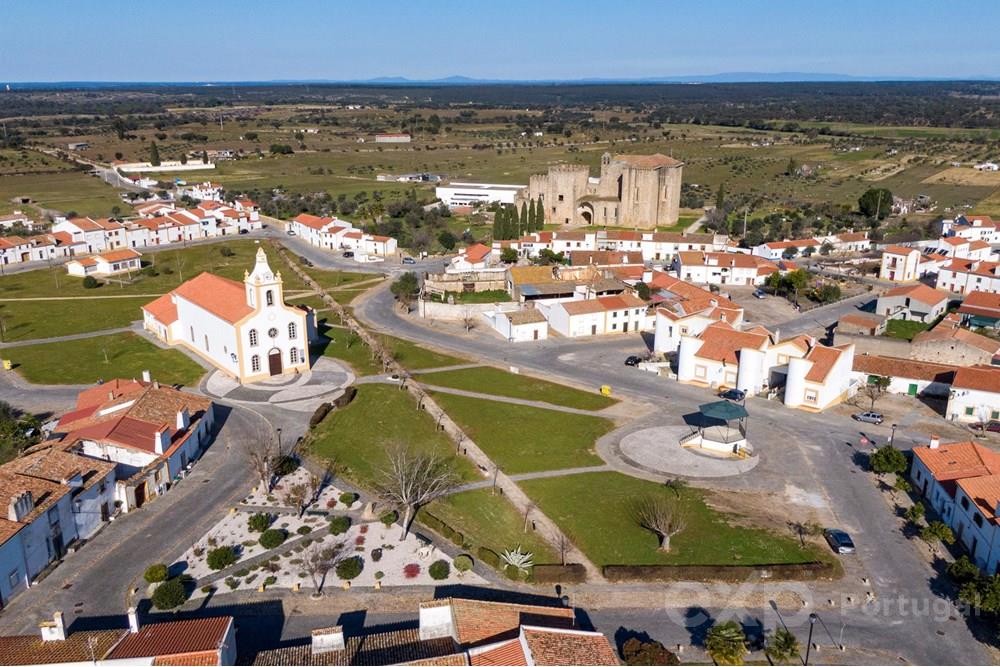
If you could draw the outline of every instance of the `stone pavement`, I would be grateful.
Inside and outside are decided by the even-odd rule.
[[[617,430],[605,435],[597,445],[598,454],[613,464],[614,469],[635,476],[637,472],[668,477],[714,478],[738,475],[753,469],[761,460],[755,455],[745,459],[724,458],[681,446],[680,439],[692,433],[687,425],[661,425],[632,431],[624,434],[622,430]]]
[[[344,366],[329,357],[320,357],[310,370],[294,376],[280,376],[254,384],[244,385],[218,371],[213,372],[202,384],[202,390],[209,396],[247,404],[268,404],[300,412],[312,412],[321,402],[331,400],[342,393],[344,389],[355,381],[355,375]]]

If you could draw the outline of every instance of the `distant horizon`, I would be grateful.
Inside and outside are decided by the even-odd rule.
[[[612,6],[593,0],[509,0],[505,3],[460,5],[440,0],[411,3],[395,0],[356,3],[298,0],[275,3],[264,0],[174,0],[168,7],[149,3],[80,3],[73,0],[13,1],[6,3],[0,34],[6,49],[0,68],[0,82],[57,84],[69,82],[145,83],[226,82],[364,82],[382,78],[435,81],[458,75],[481,81],[527,82],[636,81],[719,77],[700,73],[812,74],[810,78],[891,81],[1000,80],[1000,48],[993,30],[1000,22],[1000,4],[969,0],[889,0],[878,3],[856,0],[802,3],[795,0],[705,0],[698,2],[620,0]]]

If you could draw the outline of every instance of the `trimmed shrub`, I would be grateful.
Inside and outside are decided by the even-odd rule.
[[[341,396],[337,397],[333,402],[333,407],[338,408],[343,408],[350,404],[355,398],[357,390],[353,385],[346,388]]]
[[[201,592],[207,594],[211,593],[215,590],[214,586],[210,585],[206,585],[201,587]]]
[[[565,565],[553,564],[540,564],[534,566],[532,569],[533,580],[537,583],[583,583],[586,579],[586,570],[582,564],[569,564]]]
[[[151,583],[158,583],[166,581],[168,574],[168,566],[162,563],[158,563],[150,566],[146,569],[143,576],[146,582]]]
[[[810,563],[748,566],[738,565],[605,565],[602,569],[604,576],[611,582],[630,581],[688,581],[692,580],[717,581],[744,581],[751,577],[764,578],[772,580],[814,580],[833,576],[835,568],[832,562],[812,562]]]
[[[441,559],[432,563],[428,569],[428,574],[435,580],[442,580],[447,579],[450,574],[450,564],[445,560]]]
[[[345,580],[350,580],[356,578],[363,571],[363,560],[359,557],[355,556],[350,558],[344,559],[337,563],[335,570],[338,578]]]
[[[470,555],[463,554],[456,557],[453,562],[455,569],[459,572],[465,572],[471,570],[474,564]]]
[[[239,580],[233,578],[233,577],[229,577],[225,579],[225,583],[231,590],[235,590],[239,585]]]
[[[333,405],[329,402],[321,403],[314,412],[309,421],[309,428],[311,429],[316,427],[322,422],[332,409]]]
[[[410,563],[405,565],[403,569],[404,577],[408,579],[412,579],[417,577],[420,573],[421,569],[419,564],[415,563]]]
[[[268,529],[262,533],[259,541],[262,547],[266,549],[272,549],[276,548],[286,541],[287,535],[286,531],[282,529]]]
[[[350,492],[345,492],[340,494],[339,498],[339,502],[343,503],[344,505],[349,506],[353,504],[358,498],[357,494]]]
[[[383,555],[383,550],[380,548],[376,548],[371,551],[370,556],[374,562],[379,562]]]
[[[277,583],[277,578],[274,576],[268,576],[264,581],[265,586],[269,586],[273,585]]]
[[[485,547],[480,547],[477,551],[477,558],[483,563],[495,569],[501,569],[501,559],[497,553]]]
[[[277,459],[274,467],[274,471],[277,476],[283,477],[292,473],[299,467],[299,462],[294,456],[284,455]]]
[[[247,576],[251,573],[249,568],[240,568],[242,569],[235,571],[234,576],[242,578]]]
[[[187,599],[187,593],[183,584],[179,579],[175,578],[166,581],[159,585],[153,593],[151,597],[151,601],[154,607],[161,610],[173,609],[183,604]]]
[[[87,276],[83,279],[82,286],[86,289],[93,289],[99,287],[100,283],[92,276]]]
[[[351,520],[348,516],[336,516],[331,519],[329,525],[329,532],[334,535],[339,535],[345,533],[350,528]]]
[[[299,535],[306,535],[312,532],[312,527],[304,525],[299,527],[295,532]]]
[[[378,571],[374,573],[374,577],[376,580],[380,580],[385,577],[384,576],[384,572],[380,571]]]
[[[381,515],[379,520],[387,527],[389,527],[398,520],[398,512],[392,510]]]
[[[234,564],[237,562],[237,556],[235,550],[229,546],[223,546],[210,550],[207,556],[206,562],[210,569],[215,570],[221,570]]]
[[[272,520],[271,515],[267,513],[255,513],[248,518],[248,529],[252,532],[262,532],[268,529]]]

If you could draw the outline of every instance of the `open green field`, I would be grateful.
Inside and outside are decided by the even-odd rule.
[[[0,149],[0,176],[6,176],[36,173],[46,173],[62,171],[69,171],[74,168],[68,163],[35,150],[23,149]]]
[[[138,298],[87,299],[83,298],[45,301],[0,301],[0,317],[3,321],[4,340],[9,342],[44,338],[123,327],[127,326],[133,321],[142,319],[141,307],[153,299]]]
[[[375,375],[382,372],[382,365],[373,359],[369,348],[361,341],[360,337],[345,328],[332,326],[326,328],[319,326],[324,339],[320,345],[323,356],[329,356],[349,364],[357,376]]]
[[[991,141],[1000,140],[1000,130],[972,128],[951,128],[916,126],[887,126],[839,122],[831,123],[816,121],[797,121],[798,125],[804,128],[816,127],[814,128],[826,127],[837,132],[849,132],[862,136],[896,139],[901,138],[945,138],[953,140],[987,139]]]
[[[917,321],[903,320],[894,319],[887,322],[885,335],[889,337],[902,339],[910,341],[919,333],[928,329],[928,325]]]
[[[477,489],[448,496],[437,500],[422,510],[432,515],[463,534],[472,545],[470,552],[474,555],[477,547],[483,546],[499,554],[502,550],[512,549],[520,545],[523,551],[534,553],[534,563],[558,563],[558,555],[549,544],[532,531],[529,524],[528,531],[524,530],[524,518],[502,494],[493,495],[490,489]]]
[[[328,460],[345,469],[344,475],[368,489],[373,488],[379,472],[387,463],[386,453],[393,447],[402,446],[440,456],[453,462],[457,474],[464,482],[482,479],[468,460],[455,455],[453,446],[447,436],[437,429],[433,419],[425,412],[417,409],[416,401],[406,392],[394,386],[371,384],[359,386],[355,399],[346,408],[333,410],[308,437],[308,448],[312,454]]]
[[[3,357],[12,360],[17,370],[27,381],[38,384],[90,384],[102,379],[141,377],[142,371],[150,370],[153,378],[167,384],[196,385],[205,370],[178,350],[163,350],[131,332],[58,343],[51,343],[10,348],[2,352]]]
[[[563,385],[523,375],[510,373],[496,368],[484,366],[480,367],[419,375],[417,379],[431,386],[439,386],[536,401],[542,401],[550,404],[587,410],[599,410],[618,403],[616,399],[603,396],[596,392],[591,393]]]
[[[815,545],[808,544],[803,549],[795,539],[773,534],[765,530],[741,526],[706,505],[701,490],[685,487],[676,490],[614,472],[593,472],[554,478],[527,480],[519,483],[545,514],[555,521],[577,546],[597,565],[622,564],[645,564],[750,565],[812,562],[830,557]],[[687,519],[687,528],[672,538],[670,553],[659,552],[657,536],[630,521],[629,503],[634,499],[650,494],[670,494],[679,493],[680,502]]]
[[[416,371],[425,369],[436,368],[469,363],[467,359],[457,357],[433,351],[411,342],[384,334],[376,334],[382,343],[394,352],[396,361],[409,371]]]
[[[488,290],[479,292],[447,292],[442,296],[434,295],[433,299],[446,304],[450,298],[453,303],[462,304],[506,303],[511,301],[510,295],[504,290]]]
[[[121,200],[116,190],[100,179],[75,170],[65,170],[52,173],[32,173],[21,175],[6,175],[0,178],[0,203],[10,209],[15,206],[9,202],[13,197],[29,197],[43,207],[64,212],[75,212],[81,215],[102,216],[110,216],[114,207],[124,210],[128,208]]]
[[[596,440],[614,427],[614,423],[607,419],[475,398],[432,392],[434,399],[447,413],[484,451],[506,473],[513,474],[587,466],[602,465],[604,461],[593,451]]]

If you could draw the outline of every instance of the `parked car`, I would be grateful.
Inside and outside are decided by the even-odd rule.
[[[239,232],[240,235],[247,234],[249,233],[249,230],[245,229],[240,229]]]
[[[301,256],[300,255],[299,259],[302,264],[307,267],[312,267],[313,263],[308,258]]]
[[[353,258],[354,256],[354,252],[352,251],[346,251],[342,253],[342,257],[347,258]]]
[[[852,554],[855,550],[855,545],[849,534],[842,530],[838,529],[826,529],[824,532],[824,537],[832,549],[839,554]]]
[[[641,361],[640,357],[633,355],[629,355],[625,360],[625,365],[627,366],[634,367],[638,366]]]
[[[297,233],[293,230],[287,230],[286,234],[289,236],[295,236],[296,234]]]
[[[755,290],[752,294],[753,297],[759,299],[763,299],[768,295],[763,290],[757,289],[759,290]]]
[[[719,397],[737,402],[745,400],[746,396],[746,392],[735,388],[730,388],[719,393]]]
[[[407,256],[402,258],[402,264],[404,264],[411,265],[416,264],[416,260],[411,257]]]
[[[985,424],[981,423],[975,423],[970,425],[971,429],[979,431],[993,432],[1000,433],[1000,421],[992,420]]]
[[[856,421],[878,425],[884,423],[884,417],[881,413],[870,411],[867,412],[856,413],[851,417],[856,420]]]

